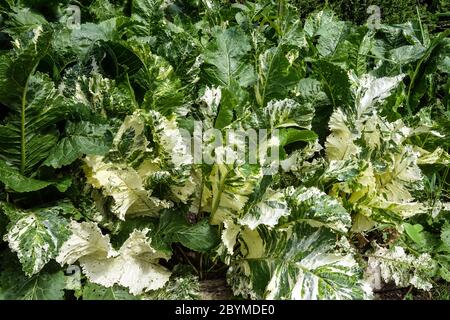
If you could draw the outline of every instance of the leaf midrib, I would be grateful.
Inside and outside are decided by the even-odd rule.
[[[27,100],[27,94],[29,81],[31,76],[34,72],[34,67],[33,70],[28,76],[23,90],[21,101],[21,128],[20,132],[21,136],[21,153],[20,174],[24,174],[25,170],[26,152],[26,135],[25,122],[26,120],[25,115]]]

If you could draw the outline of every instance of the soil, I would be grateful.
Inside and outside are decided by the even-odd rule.
[[[233,298],[232,292],[230,288],[227,284],[225,279],[216,279],[214,280],[205,280],[200,282],[200,291],[202,300],[229,300]]]

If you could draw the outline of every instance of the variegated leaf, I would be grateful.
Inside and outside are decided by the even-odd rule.
[[[67,219],[58,215],[60,210],[57,206],[44,208],[38,208],[31,210],[23,210],[4,204],[2,206],[11,221],[7,228],[7,232],[4,236],[4,240],[8,242],[9,247],[16,252],[21,263],[23,271],[29,276],[33,275],[39,272],[50,259],[56,257],[60,248],[70,235],[71,231],[67,228],[69,224]]]
[[[307,188],[302,187],[296,190],[292,189],[286,191],[291,214],[286,220],[293,221],[300,221],[305,222],[314,227],[319,227],[324,226],[332,230],[343,233],[347,232],[351,225],[351,216],[342,206],[337,200],[329,196],[315,187]]]
[[[333,233],[324,228],[314,228],[306,224],[297,224],[285,229],[269,229],[265,227],[259,227],[255,230],[246,229],[240,235],[241,250],[231,263],[228,274],[228,280],[233,289],[234,293],[259,299],[364,299],[370,297],[370,291],[365,284],[361,282],[359,266],[351,255],[341,253],[336,249],[337,239]]]

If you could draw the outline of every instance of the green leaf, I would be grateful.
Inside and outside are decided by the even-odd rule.
[[[323,89],[321,82],[313,78],[304,78],[299,81],[296,90],[296,92],[299,96],[300,103],[303,105],[307,105],[309,108],[314,110],[314,117],[311,124],[313,131],[317,133],[322,141],[329,134],[328,127],[323,125],[324,123],[328,123],[331,115],[333,111],[333,106],[330,105],[330,101],[327,96]]]
[[[111,77],[117,79],[125,75],[135,75],[143,66],[143,62],[139,56],[134,53],[128,42],[120,41],[122,40],[106,41],[101,40],[87,53],[92,56],[92,59],[96,59],[97,63],[101,66],[102,71]]]
[[[93,45],[100,41],[116,41],[121,39],[123,26],[127,23],[127,17],[115,17],[108,20],[101,21],[97,24],[89,22],[81,24],[79,28],[74,28],[72,31],[70,41],[68,44],[70,45],[70,49],[74,51],[77,55],[81,56],[89,52]]]
[[[409,85],[407,96],[409,106],[412,110],[416,109],[427,90],[427,78],[436,72],[439,63],[443,57],[440,52],[444,51],[444,55],[449,53],[445,51],[445,44],[444,40],[450,36],[450,30],[446,30],[435,37],[425,51],[411,76],[411,81]]]
[[[331,58],[330,56],[330,61],[338,64],[346,70],[354,70],[356,74],[360,76],[367,73],[369,61],[370,51],[373,45],[375,32],[371,31],[367,31],[365,25],[360,27],[353,28],[348,28],[346,35],[338,45],[335,52]]]
[[[259,56],[258,73],[258,79],[255,92],[257,101],[260,106],[263,106],[272,99],[281,99],[287,96],[288,93],[300,79],[301,74],[288,59],[281,45],[271,48],[267,50]]]
[[[230,86],[221,88],[221,94],[220,107],[215,121],[214,128],[221,129],[229,125],[233,120],[236,112],[238,114],[238,110],[242,109],[248,101],[249,97],[248,93],[243,89],[233,80]]]
[[[446,248],[450,253],[450,224],[448,223],[447,223],[442,227],[440,236],[441,240]]]
[[[133,21],[136,22],[133,26],[133,30],[135,34],[142,36],[148,36],[153,34],[163,28],[162,23],[161,24],[164,14],[162,8],[163,0],[142,0],[140,1],[133,1],[131,11]]]
[[[412,225],[408,223],[404,223],[403,225],[408,236],[417,244],[422,247],[426,244],[426,240],[423,233],[422,234],[423,229],[424,229],[422,225],[418,224]]]
[[[108,0],[94,0],[89,6],[89,12],[93,15],[99,20],[104,20],[118,16],[122,15],[124,7],[119,4],[112,3]]]
[[[127,289],[122,287],[118,285],[114,285],[108,288],[91,282],[87,282],[83,287],[82,296],[83,300],[139,300],[139,298],[135,296],[130,294]]]
[[[19,171],[8,166],[4,161],[0,159],[0,181],[5,184],[5,186],[17,192],[27,192],[36,191],[44,188],[52,184],[51,182],[43,181],[38,180],[26,177],[19,173]]]
[[[22,174],[27,175],[31,174],[42,161],[49,155],[50,151],[57,142],[59,135],[55,125],[58,121],[63,119],[67,113],[68,106],[65,104],[64,99],[57,91],[48,76],[38,73],[34,75],[30,75],[23,90],[21,98],[10,104],[10,111],[0,128],[0,151],[1,157],[5,159],[17,168]],[[21,107],[16,109],[16,102],[21,102]],[[0,95],[0,100],[5,104],[7,100],[3,100]]]
[[[107,125],[100,125],[82,121],[80,122],[68,122],[65,129],[66,134],[50,152],[50,156],[45,160],[44,165],[51,166],[55,168],[59,168],[63,166],[71,163],[83,155],[103,155],[108,152],[112,138]]]
[[[252,84],[255,80],[255,76],[253,67],[245,61],[245,57],[251,48],[248,38],[243,32],[238,29],[233,27],[225,30],[218,30],[215,35],[214,40],[212,40],[204,53],[204,62],[210,65],[205,71],[213,83],[226,86],[230,85],[232,81],[237,81],[241,87],[246,87]]]
[[[53,83],[48,76],[41,73],[33,74],[41,58],[45,55],[50,44],[51,32],[44,30],[43,26],[38,26],[32,31],[33,37],[26,42],[20,44],[18,48],[0,57],[0,102],[9,108],[9,112],[0,127],[0,156],[20,170],[21,174],[29,175],[47,156],[50,150],[57,141],[58,135],[55,125],[57,121],[63,119],[67,108],[62,97],[55,88]]]
[[[24,275],[18,270],[2,270],[0,277],[0,300],[63,300],[64,298],[65,277],[63,271],[51,272],[42,272],[29,278]]]
[[[324,60],[320,60],[313,64],[314,68],[314,72],[317,74],[323,85],[323,88],[334,108],[340,107],[344,107],[352,104],[352,95],[350,89],[350,82],[347,73],[340,67]]]
[[[318,137],[316,133],[312,131],[308,130],[300,130],[293,128],[282,128],[279,133],[280,139],[280,144],[281,146],[285,146],[289,144],[301,141],[308,142],[314,142]]]
[[[166,211],[160,218],[160,224],[156,234],[163,238],[166,243],[170,245],[171,242],[178,242],[190,249],[196,251],[205,252],[215,247],[219,242],[217,229],[209,224],[207,219],[203,219],[195,224],[189,224],[185,217],[177,213],[169,211]]]
[[[31,33],[37,40],[29,39],[25,42],[20,44],[20,48],[9,52],[0,56],[0,101],[11,109],[17,112],[25,112],[22,109],[26,107],[26,95],[30,74],[34,73],[36,66],[46,53],[50,45],[52,34],[47,30],[44,31],[42,26],[40,25],[34,28]]]
[[[312,38],[317,37],[318,39],[316,49],[322,57],[332,56],[335,53],[338,46],[342,40],[348,33],[347,23],[338,20],[333,12],[329,10],[325,10],[309,16],[305,23],[304,30],[307,35]]]
[[[11,221],[7,228],[7,232],[3,239],[8,242],[10,249],[16,252],[21,263],[23,271],[29,276],[33,275],[39,272],[50,259],[55,258],[63,242],[67,240],[71,233],[69,229],[67,228],[69,224],[67,219],[59,216],[60,210],[66,210],[63,208],[56,207],[39,208],[25,211],[3,203],[2,207],[5,212]]]

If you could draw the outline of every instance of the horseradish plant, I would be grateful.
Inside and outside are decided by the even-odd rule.
[[[443,281],[450,281],[449,166],[449,95],[450,49],[449,32],[430,35],[421,21],[381,26],[376,30],[338,20],[330,10],[312,14],[303,22],[288,2],[175,1],[149,0],[126,2],[102,0],[80,2],[81,24],[66,23],[73,18],[63,6],[40,12],[27,1],[8,0],[2,6],[2,50],[0,54],[0,236],[0,297],[4,299],[201,299],[199,280],[223,276],[236,296],[259,299],[369,299],[385,282],[427,290]],[[257,144],[251,136],[229,136],[230,131],[266,133],[252,152],[241,158],[239,152]],[[203,147],[199,157],[193,151],[199,144]],[[231,144],[216,146],[222,138]]]

